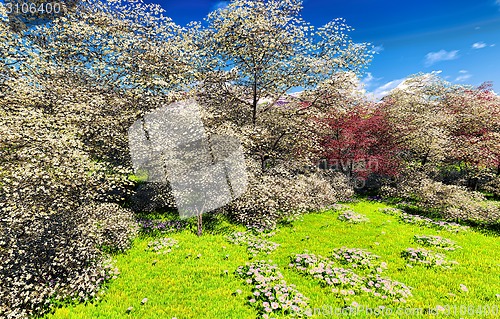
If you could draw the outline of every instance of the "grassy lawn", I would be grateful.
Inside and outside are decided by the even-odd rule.
[[[337,220],[338,211],[309,214],[287,226],[282,226],[270,240],[281,245],[269,255],[260,255],[255,258],[269,260],[278,265],[287,283],[296,285],[297,289],[308,298],[310,307],[323,309],[316,312],[315,318],[336,317],[372,318],[377,316],[361,311],[356,315],[339,316],[329,311],[355,302],[361,306],[373,309],[381,305],[391,308],[434,308],[439,305],[452,308],[450,313],[415,315],[401,313],[390,316],[378,316],[386,318],[432,318],[436,317],[457,318],[499,318],[500,314],[485,315],[482,311],[485,306],[500,307],[500,246],[496,237],[474,231],[454,233],[399,222],[397,218],[377,211],[385,204],[362,201],[351,205],[351,209],[368,217],[369,223],[351,224]],[[121,275],[109,284],[109,288],[99,302],[59,308],[47,318],[256,318],[258,312],[247,303],[251,292],[251,286],[245,285],[244,280],[235,276],[233,272],[250,259],[245,247],[232,244],[226,240],[224,232],[206,234],[199,238],[189,230],[167,235],[178,241],[178,247],[174,247],[170,253],[161,255],[146,251],[147,245],[153,238],[137,238],[134,247],[125,254],[115,256]],[[411,286],[413,295],[406,304],[389,303],[366,294],[355,295],[345,300],[319,284],[316,280],[302,275],[288,267],[291,254],[305,252],[326,256],[334,249],[342,246],[365,249],[379,256],[389,265],[382,275]],[[419,266],[407,267],[407,262],[399,256],[403,250],[410,247],[423,247],[411,241],[414,235],[438,235],[455,241],[462,249],[442,252],[450,259],[459,263],[451,269],[438,269]],[[468,292],[461,289],[460,284],[466,285]],[[145,297],[148,302],[140,304]]]

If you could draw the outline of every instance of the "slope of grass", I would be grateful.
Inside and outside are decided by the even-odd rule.
[[[288,283],[296,285],[298,290],[310,299],[309,303],[317,318],[328,317],[332,318],[341,317],[369,318],[377,317],[362,306],[374,309],[381,305],[396,311],[398,307],[411,308],[434,309],[438,306],[452,309],[449,313],[445,311],[438,316],[430,314],[415,314],[410,310],[382,318],[423,318],[435,317],[458,318],[499,318],[500,314],[487,314],[484,307],[488,306],[498,310],[500,303],[500,265],[499,238],[473,231],[454,233],[400,223],[396,217],[384,214],[378,211],[385,204],[362,201],[351,205],[352,210],[365,215],[371,220],[367,223],[351,224],[339,221],[335,212],[315,213],[305,215],[290,225],[281,227],[270,240],[279,244],[280,248],[268,255],[259,255],[255,259],[271,260],[278,265]],[[100,302],[60,308],[46,318],[249,318],[255,318],[258,314],[247,303],[252,289],[233,274],[235,269],[250,259],[245,247],[233,245],[226,240],[224,234],[207,234],[200,238],[189,230],[167,236],[178,240],[179,247],[174,247],[170,253],[158,255],[144,250],[151,238],[138,238],[132,249],[125,254],[116,256],[117,264],[121,272],[119,278],[110,283],[109,288]],[[391,304],[367,295],[355,295],[345,300],[319,284],[316,280],[303,276],[288,267],[290,254],[305,252],[326,256],[334,249],[342,246],[367,249],[377,255],[388,264],[388,269],[382,274],[412,287],[413,295],[406,304]],[[401,251],[410,247],[421,247],[412,241],[413,235],[438,235],[455,241],[462,249],[444,252],[448,258],[457,261],[458,265],[449,270],[426,268],[419,266],[408,267],[406,261],[400,257]],[[358,315],[340,316],[330,310],[354,303],[360,304]],[[460,285],[466,285],[468,292],[461,289]],[[145,298],[149,299],[144,305],[140,302]]]

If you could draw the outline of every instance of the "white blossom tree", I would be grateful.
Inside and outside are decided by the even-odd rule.
[[[451,85],[447,83],[434,74],[421,74],[409,78],[384,98],[384,108],[388,114],[389,121],[393,124],[397,142],[405,151],[404,156],[406,160],[418,162],[422,167],[427,164],[435,165],[444,161],[451,148],[450,124],[452,118],[443,106],[444,95],[451,89]]]
[[[127,129],[144,111],[154,108],[180,96],[192,73],[188,60],[182,58],[187,49],[181,40],[181,29],[161,14],[159,6],[136,1],[82,1],[77,10],[60,16],[49,22],[27,28],[12,28],[4,6],[0,4],[0,275],[0,317],[21,318],[48,310],[48,299],[70,297],[85,300],[96,294],[103,282],[112,276],[104,262],[103,248],[122,250],[129,245],[135,231],[133,213],[120,206],[129,195],[133,185],[127,178],[131,172],[127,144]]]
[[[207,94],[230,95],[233,101],[239,103],[240,113],[247,115],[249,121],[255,126],[260,115],[271,109],[282,96],[294,88],[314,88],[320,83],[335,76],[341,71],[349,71],[358,72],[370,61],[371,55],[369,44],[352,42],[347,33],[352,29],[341,19],[336,19],[322,27],[316,29],[300,17],[302,2],[297,0],[251,1],[238,0],[230,3],[227,8],[212,12],[207,19],[208,27],[201,30],[200,36],[204,49],[210,53],[205,55],[201,68]],[[265,99],[269,103],[259,103]],[[215,84],[216,92],[211,90]],[[206,59],[212,59],[209,64]]]
[[[312,119],[321,109],[319,103],[307,103],[300,94],[290,95],[291,90],[308,90],[307,100],[325,94],[319,87],[328,87],[332,91],[341,91],[342,86],[348,87],[343,80],[362,71],[372,57],[369,44],[352,42],[347,33],[351,30],[342,19],[336,19],[322,27],[316,28],[301,18],[302,1],[293,0],[253,1],[237,0],[230,2],[227,7],[210,13],[206,19],[207,25],[197,23],[192,25],[190,31],[193,36],[193,45],[198,47],[200,52],[194,60],[197,69],[198,87],[198,96],[207,110],[205,121],[212,132],[224,132],[241,140],[247,154],[247,165],[250,169],[250,188],[246,204],[236,203],[235,210],[260,210],[263,217],[268,209],[256,203],[265,201],[258,198],[258,191],[274,192],[268,201],[276,202],[276,211],[287,211],[296,209],[296,205],[284,199],[284,185],[303,172],[305,166],[311,165],[320,148],[317,133],[317,123]],[[303,198],[304,207],[308,201],[304,195],[310,191],[304,185],[295,195]]]
[[[214,106],[210,111],[219,122],[229,121],[246,131],[245,135],[254,135],[259,131],[269,138],[262,138],[262,144],[255,139],[252,144],[259,148],[252,155],[257,155],[262,159],[271,157],[275,147],[281,143],[286,144],[287,136],[292,139],[287,142],[297,142],[298,138],[293,138],[297,128],[304,126],[303,120],[296,117],[300,99],[286,96],[288,104],[284,108],[282,99],[292,89],[315,89],[320,83],[336,78],[341,71],[360,72],[372,57],[368,44],[353,43],[347,34],[350,29],[341,18],[316,29],[300,17],[302,2],[297,0],[287,1],[243,1],[239,0],[230,2],[227,8],[215,11],[208,15],[206,28],[196,24],[197,42],[202,52],[198,66],[202,97],[210,106]]]

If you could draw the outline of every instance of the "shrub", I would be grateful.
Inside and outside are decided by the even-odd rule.
[[[175,207],[175,202],[170,185],[166,182],[165,184],[161,183],[145,182],[138,185],[129,200],[131,204],[130,208],[136,212],[153,212]]]
[[[108,159],[113,151],[121,153],[117,144],[123,146],[122,141],[113,140],[101,148],[102,138],[108,139],[124,126],[126,119],[119,116],[111,119],[97,111],[103,105],[91,104],[104,98],[101,94],[80,96],[72,96],[73,89],[55,89],[68,95],[54,97],[57,101],[48,101],[22,80],[12,82],[7,95],[0,98],[0,208],[1,212],[0,233],[0,317],[21,318],[49,311],[52,301],[65,299],[86,300],[95,296],[104,282],[109,279],[104,261],[105,257],[99,248],[105,246],[113,250],[121,250],[129,245],[129,239],[134,233],[130,212],[115,206],[92,204],[96,202],[112,202],[123,203],[131,189],[132,183],[127,180],[128,169]],[[63,106],[61,101],[72,101]]]
[[[400,282],[391,279],[386,277],[383,277],[378,274],[372,274],[367,276],[365,280],[366,286],[361,288],[365,292],[371,294],[376,297],[383,299],[387,299],[396,302],[406,302],[407,298],[412,297],[411,288]]]
[[[1,18],[0,88],[0,318],[20,318],[42,314],[50,308],[52,302],[68,299],[86,300],[95,296],[110,273],[102,250],[121,251],[127,247],[135,231],[130,212],[111,204],[92,204],[97,202],[124,204],[134,185],[128,178],[131,172],[128,153],[127,129],[141,113],[167,100],[165,92],[179,87],[180,76],[175,79],[176,84],[155,88],[151,85],[153,69],[160,70],[158,55],[158,48],[166,46],[175,31],[164,27],[170,22],[158,17],[158,7],[152,5],[122,2],[125,15],[116,15],[116,7],[111,3],[87,1],[84,6],[89,10],[70,10],[71,19],[60,19],[14,32]],[[160,35],[165,41],[155,44],[147,40]],[[119,71],[114,64],[113,57],[120,56]],[[138,17],[147,17],[147,26],[139,22]],[[144,62],[148,67],[130,68]],[[93,41],[81,41],[84,37]],[[0,6],[4,18],[4,7]]]
[[[305,212],[319,210],[338,201],[347,200],[353,193],[346,178],[339,175],[334,175],[328,178],[318,173],[294,175],[286,170],[274,169],[262,175],[249,176],[249,183],[247,191],[240,197],[223,209],[227,213],[236,221],[246,226],[256,226],[271,229],[275,228],[278,221],[292,217]]]
[[[386,208],[378,210],[386,214],[397,216],[401,222],[406,223],[413,224],[426,227],[439,229],[457,233],[458,232],[468,231],[470,227],[461,225],[457,223],[437,220],[434,220],[430,218],[418,215],[410,214],[405,212],[400,209],[394,208]]]
[[[500,207],[485,200],[484,196],[477,192],[467,191],[465,188],[453,185],[446,185],[440,182],[433,181],[421,173],[407,174],[399,182],[395,187],[383,187],[382,191],[386,197],[395,197],[412,202],[420,209],[433,213],[438,213],[444,220],[466,221],[470,221],[483,224],[496,224],[500,222]]]
[[[10,132],[0,137],[0,149],[8,149],[0,158],[0,206],[2,217],[0,221],[0,299],[2,303],[0,317],[20,318],[46,312],[51,306],[51,300],[74,299],[84,300],[94,297],[104,282],[109,279],[103,261],[105,257],[98,248],[106,248],[112,251],[120,251],[127,248],[136,231],[131,212],[115,204],[96,204],[103,201],[122,202],[130,190],[131,184],[126,177],[128,172],[126,168],[94,160],[84,142],[78,136],[72,117],[63,112],[59,114],[47,113],[33,105],[27,104],[14,111],[2,115],[0,127]]]
[[[238,277],[245,279],[246,283],[253,286],[252,291],[252,295],[249,299],[249,303],[258,310],[260,315],[264,318],[268,318],[268,315],[273,312],[292,315],[300,317],[304,316],[311,316],[312,314],[306,310],[308,303],[308,298],[299,292],[294,285],[287,284],[277,266],[262,260],[251,263],[238,267],[235,273]]]
[[[83,206],[78,212],[91,217],[95,224],[98,241],[98,247],[102,247],[104,250],[112,252],[122,252],[128,249],[131,245],[138,232],[139,227],[131,210],[125,209],[114,203],[102,203]]]
[[[447,269],[451,268],[452,264],[453,265],[459,264],[455,261],[447,261],[445,255],[438,253],[422,248],[408,248],[401,252],[401,256],[405,259],[411,264],[422,265],[428,268],[435,267],[439,267]]]
[[[445,250],[451,251],[460,248],[462,248],[455,243],[455,242],[449,239],[441,237],[442,236],[424,235],[415,235],[413,239],[416,243],[426,246],[430,246]]]
[[[497,198],[500,198],[500,175],[497,175],[487,182],[485,184],[482,188],[483,190],[492,194]]]
[[[133,226],[125,221],[118,228],[108,227],[113,222],[113,216],[105,215],[101,216],[102,227],[98,227],[93,210],[84,209],[72,214],[66,211],[56,212],[50,215],[38,214],[31,215],[13,214],[5,215],[2,224],[0,242],[0,299],[2,303],[0,310],[0,317],[21,318],[31,315],[43,313],[49,310],[54,300],[64,300],[85,301],[96,296],[104,283],[116,275],[117,271],[98,248],[105,244],[121,249],[128,245]],[[117,243],[111,242],[117,238]]]
[[[412,296],[411,288],[404,284],[386,277],[382,277],[376,273],[371,273],[366,276],[361,276],[349,269],[335,267],[335,263],[329,259],[318,255],[310,254],[296,254],[289,257],[291,261],[289,266],[304,275],[318,279],[322,285],[332,287],[332,293],[344,296],[352,295],[363,292],[367,293],[375,297],[394,302],[405,302],[408,297]],[[366,251],[356,249],[352,249],[353,255],[367,256]],[[364,259],[371,258],[375,255],[367,254],[371,256]]]
[[[289,266],[294,269],[305,275],[318,279],[321,284],[325,286],[339,287],[346,290],[349,294],[354,294],[359,290],[362,283],[362,277],[359,276],[352,271],[348,269],[336,267],[333,262],[325,258],[311,254],[297,254],[290,257],[291,262]]]
[[[369,220],[367,217],[361,214],[357,213],[353,211],[348,210],[341,213],[338,217],[338,219],[342,221],[355,224],[359,223],[368,222]]]
[[[228,241],[234,244],[239,245],[247,245],[247,249],[248,253],[255,257],[258,253],[263,252],[269,255],[273,251],[277,249],[280,245],[276,243],[263,239],[258,236],[253,234],[250,232],[235,232],[228,236],[227,237]]]
[[[351,182],[348,177],[341,173],[337,172],[325,172],[319,176],[323,176],[327,180],[333,191],[335,196],[336,202],[347,202],[351,201],[354,195],[354,191],[353,186]],[[323,196],[330,196],[329,192],[325,192]]]
[[[381,273],[383,269],[387,269],[387,264],[384,262],[379,262],[380,257],[368,251],[362,249],[352,248],[347,248],[344,247],[335,249],[331,254],[331,257],[335,260],[342,264],[351,266],[352,268],[361,269],[369,269]]]

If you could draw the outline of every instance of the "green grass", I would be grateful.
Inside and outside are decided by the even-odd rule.
[[[376,211],[385,204],[362,201],[351,205],[352,209],[367,216],[371,222],[351,225],[337,220],[334,212],[307,214],[290,226],[283,226],[270,240],[279,243],[280,247],[270,255],[259,256],[258,259],[270,259],[279,266],[288,284],[296,284],[298,290],[308,297],[311,308],[341,307],[344,301],[321,286],[314,280],[307,278],[288,268],[289,256],[294,253],[308,252],[325,256],[335,248],[343,246],[366,249],[378,255],[387,263],[389,268],[382,274],[413,287],[413,297],[404,305],[385,305],[392,308],[434,308],[438,305],[456,307],[456,314],[442,315],[403,315],[383,316],[383,318],[499,318],[500,314],[494,315],[460,314],[460,309],[466,307],[477,309],[486,305],[500,307],[500,300],[496,296],[500,291],[500,265],[499,238],[474,231],[457,234],[400,223],[393,217]],[[164,256],[144,251],[151,238],[137,238],[131,251],[115,257],[122,275],[110,283],[108,289],[100,302],[60,308],[46,318],[226,318],[256,318],[256,311],[245,302],[252,289],[232,274],[235,269],[249,260],[246,248],[228,243],[222,233],[206,234],[199,238],[191,230],[168,235],[179,241],[179,247]],[[439,235],[453,240],[462,248],[455,251],[444,252],[450,259],[458,261],[459,265],[450,270],[428,269],[418,266],[409,269],[399,253],[406,248],[419,246],[412,242],[413,235]],[[349,299],[347,305],[354,301],[363,306],[373,308],[383,304],[381,300],[365,295],[357,295]],[[340,317],[323,312],[315,318]],[[360,313],[353,318],[371,318],[376,316]],[[460,284],[466,285],[470,292],[460,291]],[[142,298],[148,298],[148,303],[141,305]],[[130,305],[134,308],[129,314],[125,312]],[[233,294],[238,288],[243,294]]]

